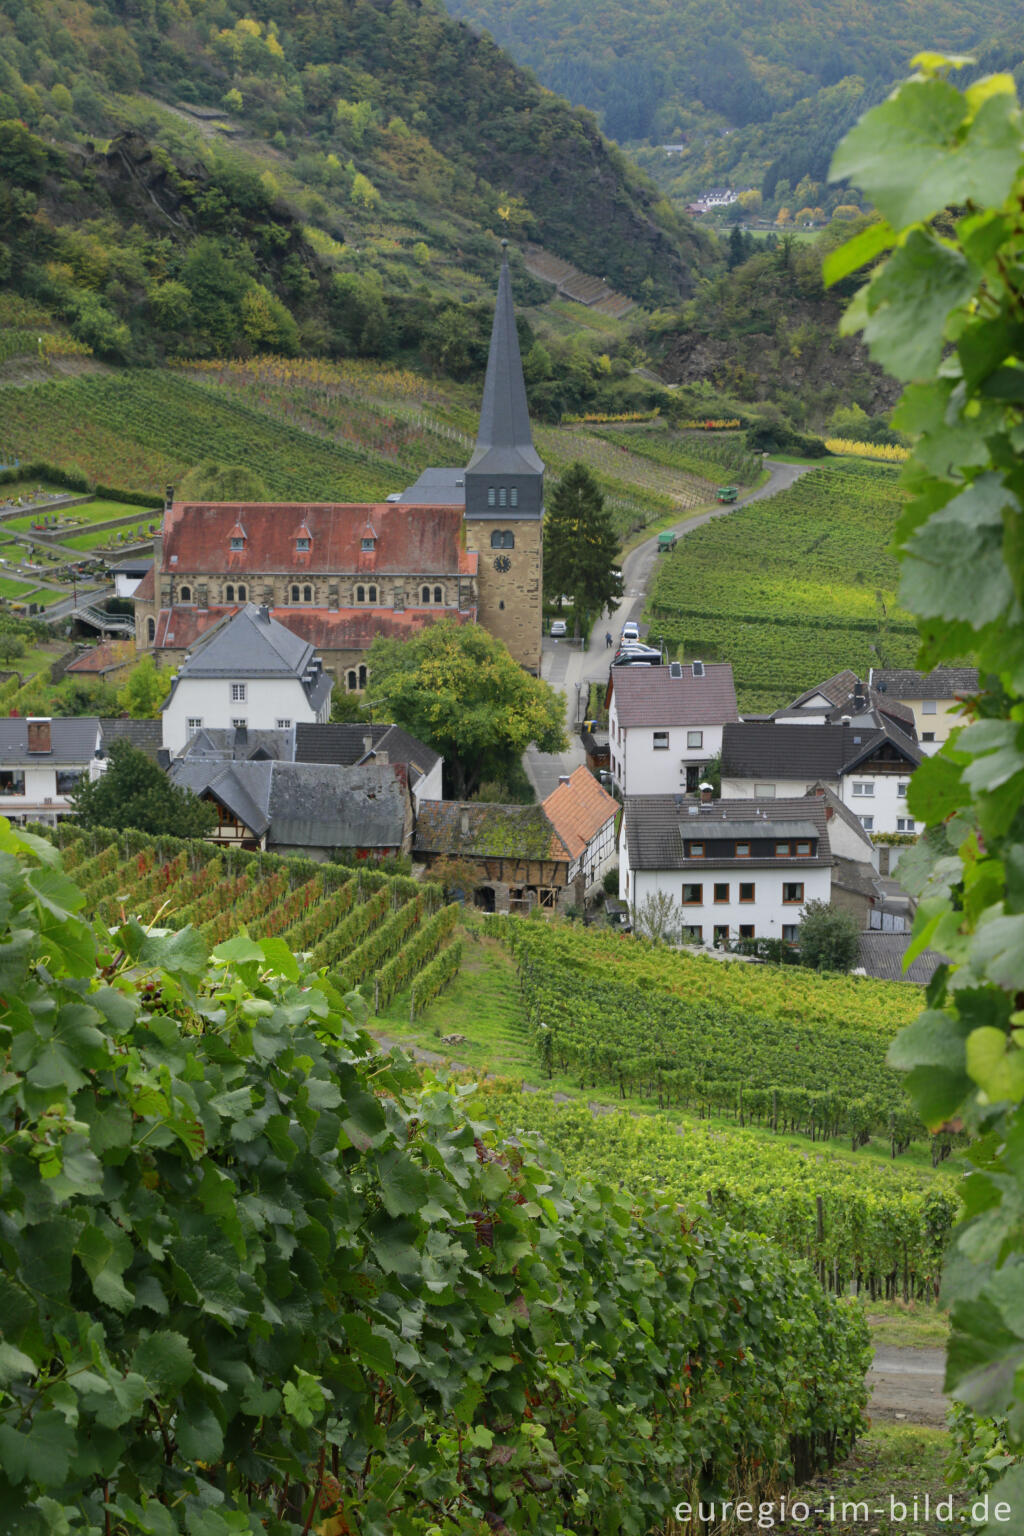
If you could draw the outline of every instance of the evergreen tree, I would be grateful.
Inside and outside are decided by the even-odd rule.
[[[586,466],[577,461],[572,464],[549,497],[544,521],[544,578],[548,594],[572,596],[577,623],[583,628],[606,607],[610,609],[622,596],[621,577],[612,574],[618,558],[619,542],[598,484]]]
[[[739,224],[735,224],[731,229],[728,242],[728,266],[731,270],[743,263],[747,256],[746,244],[743,233],[740,228]]]
[[[120,830],[134,828],[153,835],[165,834],[181,838],[200,838],[212,829],[217,817],[213,807],[186,790],[173,784],[162,770],[143,753],[125,740],[112,742],[109,753],[110,765],[105,773],[95,781],[81,781],[70,797],[79,823],[89,827],[105,827]]]

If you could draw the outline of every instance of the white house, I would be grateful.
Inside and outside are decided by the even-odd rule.
[[[101,756],[102,740],[100,721],[94,717],[54,718],[38,717],[20,718],[0,718],[0,813],[17,822],[31,821],[51,825],[71,811],[70,792],[83,780],[97,780],[108,764]]]
[[[615,825],[619,805],[585,766],[579,766],[572,774],[563,777],[556,788],[543,802],[544,813],[570,852],[571,859],[567,879],[570,885],[581,876],[585,894],[596,883],[614,860],[616,850]]]
[[[622,795],[696,794],[710,761],[721,754],[724,725],[739,720],[731,665],[727,663],[705,664],[695,660],[692,664],[672,663],[666,666],[611,668],[609,684],[609,739],[612,780]]]
[[[746,938],[796,939],[803,906],[811,900],[830,901],[834,862],[824,798],[816,796],[776,801],[771,807],[754,800],[689,801],[682,795],[626,797],[619,843],[620,897],[635,910],[649,897],[664,893],[683,912],[683,940],[708,946]]]
[[[770,722],[726,723],[722,734],[722,799],[770,802],[802,796],[816,783],[827,785],[844,805],[854,812],[868,833],[912,833],[921,830],[907,810],[906,796],[910,778],[923,757],[919,746],[883,716],[881,726],[848,723],[788,724]]]
[[[961,706],[963,700],[979,690],[979,671],[975,668],[940,668],[926,674],[907,669],[870,669],[869,680],[873,688],[888,699],[908,707],[912,711],[919,741],[926,756],[934,754],[948,737],[951,731],[964,723]]]
[[[332,683],[312,645],[272,618],[268,608],[249,604],[197,641],[172,681],[171,690],[163,709],[163,747],[173,755],[179,754],[191,737],[202,729],[232,727],[253,730],[287,730],[301,723],[325,723],[329,720]]]

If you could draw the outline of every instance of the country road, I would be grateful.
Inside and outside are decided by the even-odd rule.
[[[562,754],[542,754],[531,746],[524,755],[524,767],[539,800],[544,798],[556,788],[561,775],[569,774],[584,762],[584,752],[574,728],[583,717],[589,682],[607,680],[610,655],[605,639],[606,632],[617,639],[627,619],[640,620],[657,555],[657,534],[637,546],[624,557],[622,565],[624,598],[612,616],[596,625],[589,646],[584,650],[569,640],[543,639],[542,677],[565,696],[570,748]],[[689,518],[682,516],[675,530],[680,539],[711,520],[728,515],[752,502],[770,497],[792,485],[810,466],[768,461],[769,480],[762,486],[731,504],[716,506]]]

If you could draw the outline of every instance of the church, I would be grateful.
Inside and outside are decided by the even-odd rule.
[[[440,618],[481,625],[504,642],[523,668],[538,674],[541,661],[543,465],[533,446],[506,252],[501,266],[477,441],[468,466],[428,468],[408,490],[380,504],[195,503],[175,501],[169,488],[152,568],[134,592],[137,651],[152,651],[160,668],[174,669],[201,636],[249,602],[269,607],[273,617],[314,647],[342,690],[361,691],[367,680],[365,653],[377,634],[402,639]]]

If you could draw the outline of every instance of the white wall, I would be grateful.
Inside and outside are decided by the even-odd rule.
[[[0,796],[0,815],[11,816],[29,815],[34,819],[49,824],[57,815],[68,814],[72,805],[66,794],[58,794],[56,788],[57,766],[50,762],[41,761],[5,765],[6,770],[24,773],[24,793]],[[95,780],[105,771],[108,762],[94,758],[79,765],[61,765],[60,772],[81,772],[86,779]]]
[[[677,794],[686,792],[686,763],[705,764],[721,753],[723,726],[694,725],[657,728],[636,726],[619,730],[614,694],[609,715],[609,741],[614,781],[623,795]],[[668,747],[654,748],[655,730],[668,732]],[[702,743],[700,747],[687,747],[687,736],[690,731],[701,731]]]
[[[279,719],[288,719],[293,726],[298,723],[324,723],[329,719],[330,707],[329,695],[319,715],[312,710],[302,683],[296,679],[244,679],[246,697],[244,701],[232,701],[232,681],[228,679],[182,678],[178,680],[163,716],[163,746],[174,754],[181,751],[193,733],[187,725],[190,718],[200,718],[203,728],[229,728],[234,720],[243,720],[249,729],[275,729]]]
[[[822,782],[839,794],[839,781],[797,779],[784,779],[768,780],[764,778],[740,778],[723,776],[721,784],[721,799],[764,799],[768,804],[773,799],[803,798],[814,782]],[[765,790],[770,786],[774,787],[775,795],[765,795]]]
[[[650,895],[663,891],[671,897],[685,925],[702,928],[702,942],[712,947],[715,926],[728,925],[730,939],[738,939],[740,926],[753,925],[754,937],[782,939],[784,925],[799,924],[802,907],[811,900],[829,901],[831,889],[831,867],[775,869],[758,866],[747,871],[733,867],[717,869],[711,864],[697,871],[630,871],[620,857],[620,899],[628,901],[632,910]],[[683,884],[701,884],[703,900],[701,905],[681,905]],[[782,887],[797,881],[804,883],[803,900],[795,904],[782,903]],[[724,903],[714,903],[714,883],[728,884],[730,900]],[[740,882],[755,886],[755,901],[739,902]]]
[[[580,858],[570,868],[568,879],[572,881],[578,873],[582,871],[587,889],[599,880],[614,858],[616,850],[615,829],[615,819],[617,813],[613,813],[587,846]]]
[[[442,781],[443,758],[440,758],[427,774],[422,776],[412,792],[414,807],[417,811],[422,801],[439,801],[443,800]]]
[[[912,772],[909,767],[904,775],[864,773],[852,773],[844,776],[840,793],[841,800],[859,819],[869,815],[874,821],[868,830],[872,833],[923,830],[923,824],[899,828],[896,821],[910,818],[905,797],[898,794],[899,786],[909,783]],[[854,795],[854,784],[870,784],[873,793],[869,795]]]

